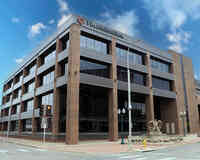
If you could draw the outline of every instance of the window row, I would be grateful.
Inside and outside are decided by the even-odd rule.
[[[152,87],[155,88],[166,90],[171,90],[170,81],[158,78],[154,77],[152,77]]]
[[[155,69],[157,69],[162,72],[165,72],[169,73],[170,71],[170,65],[166,63],[161,62],[153,59],[151,59],[151,67]]]
[[[22,94],[22,90],[20,89],[18,89],[18,90],[14,92],[13,99],[20,98],[21,94]]]
[[[53,106],[53,93],[50,93],[50,94],[43,96],[42,97],[42,105],[49,105]]]
[[[21,75],[23,74],[16,76],[15,80],[15,84],[19,83],[23,83],[22,82],[23,75]]]
[[[96,63],[81,59],[80,62],[80,72],[83,73],[94,75],[103,77],[107,77],[108,79],[109,75],[109,67],[108,65]]]
[[[26,119],[24,120],[23,121],[23,125],[22,130],[25,131],[32,131],[32,119]]]
[[[131,51],[130,51],[123,49],[117,47],[116,50],[117,60],[121,60],[122,61],[127,62],[127,58],[129,58],[129,64],[138,64],[142,65],[143,63],[143,59],[142,55],[137,54]]]
[[[44,57],[44,64],[45,64],[53,60],[55,60],[56,55],[56,51],[53,51],[53,52]]]
[[[41,103],[42,106],[47,105],[48,105],[52,106],[51,109],[51,113],[53,114],[53,102],[54,98],[53,97],[53,93],[50,93],[50,94],[43,96],[42,97],[42,102],[41,100],[42,105]]]
[[[30,84],[29,84],[28,88],[28,92],[30,92],[34,91],[35,86],[35,82],[34,82]]]
[[[144,74],[137,72],[136,72],[132,70],[130,70],[130,79],[131,83],[133,83],[145,86],[146,84],[146,76]],[[128,81],[128,77],[127,70],[126,68],[118,67],[117,68],[117,78],[118,80],[127,82]]]
[[[36,69],[36,65],[32,66],[28,71],[28,74],[35,74]]]
[[[32,100],[28,100],[30,101],[26,101],[24,105],[24,109],[23,112],[28,112],[33,110],[34,108],[34,101]]]
[[[19,104],[14,106],[13,106],[11,110],[11,115],[18,114],[20,113],[21,105]]]
[[[51,83],[53,80],[54,82],[54,71],[51,72],[43,76],[43,85],[45,85]]]
[[[84,48],[87,48],[96,50],[97,52],[101,52],[103,54],[107,54],[107,44],[97,40],[92,39],[88,37],[86,37],[81,35],[80,40],[80,46]]]

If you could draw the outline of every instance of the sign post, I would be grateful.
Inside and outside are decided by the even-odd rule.
[[[45,143],[46,135],[47,121],[47,117],[43,117],[42,120],[41,128],[43,128],[43,143]]]
[[[46,113],[47,106],[45,104],[44,106],[44,110],[42,119],[41,128],[43,128],[43,143],[45,143],[46,138],[46,134],[47,122],[47,118],[45,113]]]
[[[43,143],[45,143],[46,139],[46,130],[48,127],[48,118],[51,118],[51,111],[52,107],[49,105],[44,105],[43,108],[43,112],[41,112],[42,117],[41,128],[43,128]]]

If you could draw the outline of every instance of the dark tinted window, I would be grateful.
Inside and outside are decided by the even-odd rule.
[[[154,77],[152,77],[152,87],[155,88],[166,90],[171,90],[170,85],[170,81],[158,78]]]
[[[151,60],[151,67],[155,69],[157,69],[162,72],[168,72],[169,74],[169,67],[170,69],[169,64],[159,61],[152,59]]]
[[[109,75],[109,66],[107,65],[94,62],[92,62],[85,60],[81,59],[83,60],[80,60],[80,71],[81,73],[85,73],[94,75],[103,77],[107,77],[108,79]]]
[[[147,77],[143,74],[132,70],[130,70],[130,77],[131,83],[133,83],[141,85],[145,85],[145,81],[146,81],[145,77]],[[118,67],[117,68],[117,72],[118,80],[127,82],[128,80],[127,70],[126,68]]]

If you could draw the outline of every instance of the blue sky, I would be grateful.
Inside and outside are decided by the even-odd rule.
[[[68,14],[73,13],[79,14],[89,18],[90,19],[99,21],[116,29],[131,35],[135,38],[143,40],[164,50],[173,49],[183,54],[192,58],[195,72],[195,77],[200,79],[200,62],[199,64],[200,56],[199,51],[200,49],[199,40],[200,30],[200,1],[198,0],[168,0],[164,1],[160,0],[98,0],[28,0],[8,0],[1,2],[0,9],[0,43],[0,66],[1,70],[0,75],[0,82],[4,81],[10,72],[15,69],[16,65],[22,62],[25,56],[29,54],[33,48],[37,46],[42,39],[44,39],[59,27],[67,18]],[[2,88],[2,82],[0,85]]]

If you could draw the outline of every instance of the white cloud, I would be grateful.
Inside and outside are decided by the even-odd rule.
[[[200,80],[200,73],[199,72],[195,72],[194,77],[196,80]]]
[[[18,64],[21,64],[24,60],[24,58],[18,58],[16,60],[15,58],[15,62]]]
[[[58,6],[59,4],[59,9],[61,16],[62,17],[58,20],[57,25],[57,27],[59,27],[63,25],[68,19],[69,18],[69,14],[70,12],[68,3],[64,0],[57,0]]]
[[[171,44],[168,49],[172,49],[178,52],[182,52],[186,50],[187,50],[187,48],[186,44],[188,44],[188,40],[191,38],[191,34],[185,31],[183,31],[183,27],[185,23],[186,23],[188,19],[192,20],[196,20],[200,18],[200,11],[199,13],[200,7],[200,1],[196,0],[188,1],[190,0],[143,0],[145,7],[148,11],[150,15],[152,20],[157,27],[162,30],[165,27],[169,27],[169,32],[166,36],[168,40]]]
[[[65,12],[69,10],[68,3],[64,0],[57,0],[57,2],[59,6],[59,11],[61,12]]]
[[[175,51],[181,53],[183,52],[188,48],[186,47],[189,42],[190,38],[191,38],[191,34],[188,32],[181,31],[177,32],[171,33],[166,34],[166,36],[168,40],[171,44],[168,48]]]
[[[129,35],[134,36],[138,33],[138,29],[137,31],[136,26],[138,23],[138,17],[136,16],[134,11],[129,11],[127,12],[122,13],[124,14],[122,14],[114,16],[113,14],[112,16],[110,12],[106,12],[103,14],[102,15],[104,19],[104,23],[110,27],[119,31],[121,31],[121,32]]]
[[[195,19],[196,19],[200,18],[200,11],[199,13],[200,7],[200,1],[196,0],[188,1],[190,0],[143,0],[146,9],[148,10],[153,21],[155,21],[158,27],[161,28],[165,26],[171,26],[169,27],[173,30],[176,29],[180,27],[186,22],[188,18]]]
[[[61,26],[70,18],[70,14],[66,15],[67,14],[63,14],[61,18],[58,22],[57,27],[60,27]]]
[[[34,37],[42,32],[40,31],[46,29],[46,27],[43,23],[39,22],[40,23],[37,23],[31,26],[29,30],[28,37],[32,38],[33,37]]]
[[[54,24],[55,22],[54,18],[53,20],[52,18],[49,22],[49,24]]]
[[[19,23],[20,21],[20,19],[16,17],[14,17],[10,20],[14,23]]]

